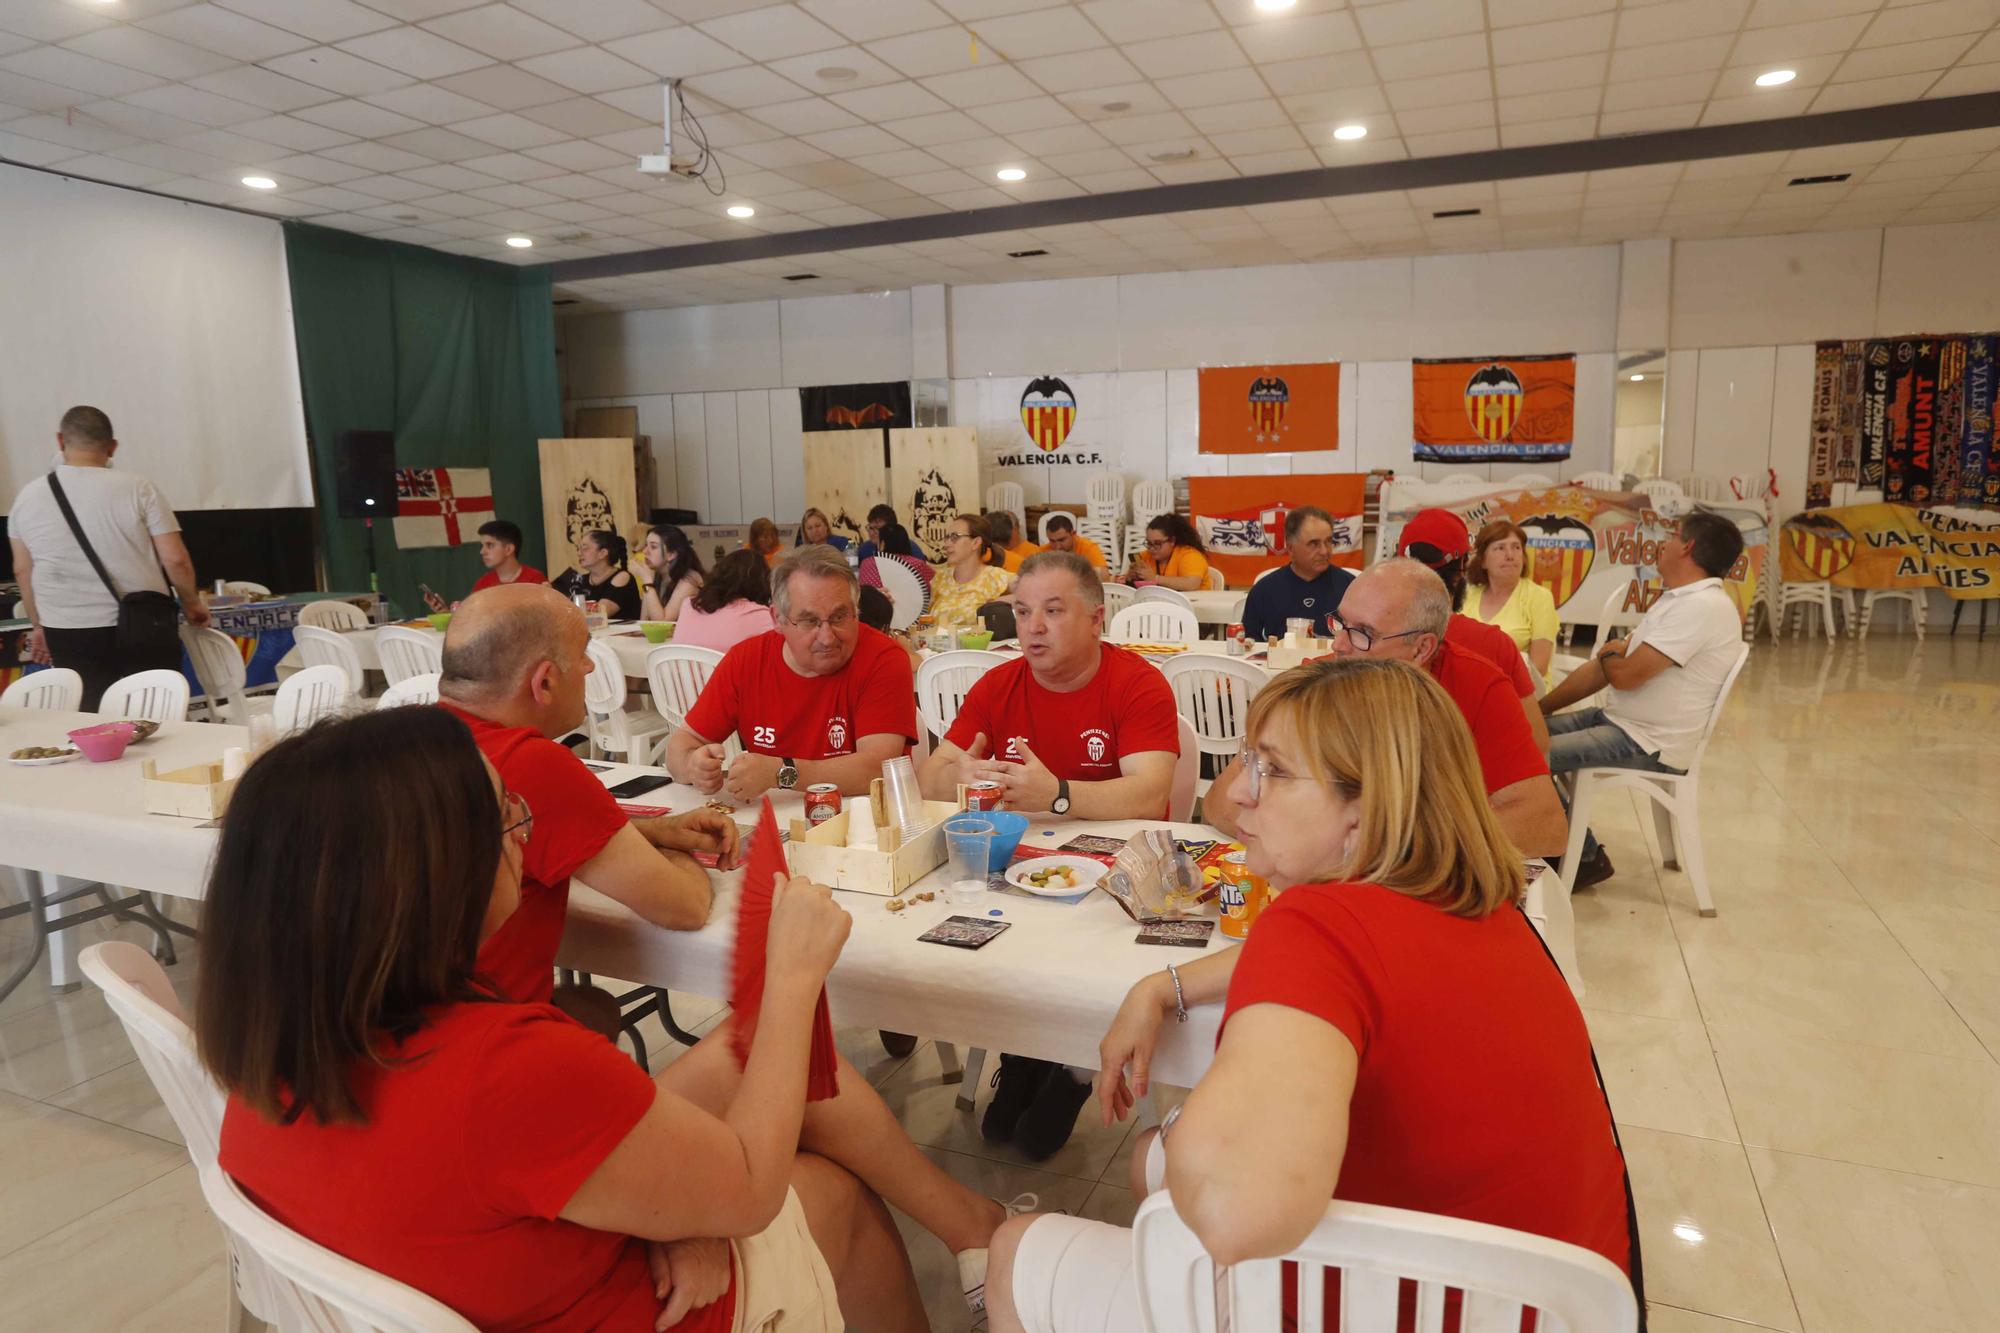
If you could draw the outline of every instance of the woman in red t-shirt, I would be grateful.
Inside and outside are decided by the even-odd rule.
[[[196,1029],[201,1060],[228,1092],[219,1163],[266,1211],[299,1233],[439,1299],[484,1329],[835,1333],[843,1306],[885,1330],[926,1327],[909,1262],[886,1208],[848,1172],[798,1150],[812,1011],[852,923],[826,890],[795,877],[775,894],[757,1036],[733,1099],[710,1096],[697,1060],[678,1062],[653,1081],[615,1047],[550,1006],[503,1002],[473,971],[479,944],[515,907],[534,815],[483,760],[463,722],[443,709],[404,708],[323,725],[280,743],[254,763],[235,791],[206,898]]]
[[[1099,1093],[1107,1126],[1143,1096],[1160,1026],[1178,1005],[1227,1001],[1215,1060],[1163,1133],[1142,1138],[1134,1155],[1135,1192],[1167,1185],[1178,1211],[1219,1265],[1293,1251],[1325,1214],[1329,1198],[1417,1210],[1525,1230],[1587,1248],[1632,1272],[1625,1171],[1576,1001],[1517,904],[1525,888],[1521,858],[1500,831],[1485,796],[1470,736],[1458,709],[1427,673],[1403,663],[1351,657],[1300,667],[1272,681],[1251,704],[1245,759],[1234,789],[1251,867],[1283,892],[1257,921],[1244,947],[1139,983],[1103,1041]],[[1138,1330],[1129,1230],[1058,1215],[1004,1223],[990,1250],[989,1311],[994,1332]]]

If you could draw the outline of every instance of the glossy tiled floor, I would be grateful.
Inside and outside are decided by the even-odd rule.
[[[1745,1327],[1825,1333],[2000,1329],[2000,905],[2000,634],[1977,646],[1969,629],[1958,642],[1887,637],[1825,649],[1821,640],[1758,647],[1709,756],[1702,802],[1709,872],[1720,916],[1700,919],[1684,874],[1657,870],[1635,809],[1621,804],[1596,821],[1620,873],[1575,901],[1588,1012],[1637,1190],[1655,1333],[1740,1333]],[[92,991],[56,996],[33,982],[0,1006],[0,1330],[216,1329],[225,1308],[221,1248],[175,1134],[115,1022]],[[928,1042],[906,1061],[887,1058],[872,1033],[841,1038],[931,1155],[957,1177],[1002,1198],[1029,1189],[1047,1206],[1125,1222],[1134,1204],[1124,1185],[1128,1131],[1084,1130],[1040,1169],[980,1142],[974,1121],[955,1112]],[[943,1246],[912,1230],[909,1243],[938,1329],[970,1328]],[[713,1001],[683,1000],[680,1021],[705,1027],[718,1016]],[[0,971],[18,956],[18,930],[0,936]],[[174,969],[185,994],[192,963]]]

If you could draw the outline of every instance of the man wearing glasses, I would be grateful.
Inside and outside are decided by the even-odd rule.
[[[863,794],[886,760],[906,753],[916,733],[913,675],[906,652],[887,635],[862,625],[858,617],[858,582],[842,555],[828,546],[796,547],[770,573],[775,629],[737,644],[725,657],[667,745],[667,767],[675,778],[708,793],[722,791],[746,801],[770,792],[832,782],[846,795]],[[734,732],[744,752],[725,767],[723,741]]]
[[[1332,565],[1334,524],[1328,512],[1313,505],[1290,510],[1285,522],[1285,540],[1291,563],[1257,579],[1247,596],[1241,619],[1246,638],[1257,640],[1284,633],[1287,619],[1307,619],[1314,623],[1316,634],[1338,608],[1353,575]]]
[[[1567,823],[1557,791],[1512,687],[1493,664],[1445,640],[1452,605],[1444,584],[1432,570],[1413,558],[1399,557],[1373,565],[1350,584],[1334,617],[1334,656],[1361,655],[1407,661],[1427,669],[1460,709],[1475,743],[1490,804],[1502,828],[1519,851],[1528,856],[1559,856],[1566,849]],[[1226,796],[1241,764],[1240,757],[1218,776],[1203,801],[1204,819],[1234,836],[1237,808]]]

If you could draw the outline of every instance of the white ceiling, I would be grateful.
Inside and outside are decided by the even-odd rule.
[[[1206,180],[1691,127],[2000,90],[2000,0],[1390,0],[1378,4],[1307,0],[1274,17],[1243,0],[577,0],[0,0],[0,158],[509,262],[540,262]],[[2000,134],[1968,133],[1525,181],[1148,217],[569,284],[587,304],[680,304],[938,281],[964,282],[1672,235],[1717,235],[1993,216],[2000,207]],[[727,193],[637,174],[634,156],[659,149],[660,77],[680,75],[727,172]],[[1794,175],[1853,171],[1842,185],[1788,188]],[[1778,65],[1799,71],[1793,84],[1759,90],[1753,77]],[[1334,125],[1365,123],[1367,139],[1335,143]],[[1437,222],[1432,210],[1479,206],[1481,217]],[[772,284],[777,273],[821,272],[814,283]],[[273,176],[275,193],[242,187],[244,174]],[[1050,248],[1045,259],[1006,260],[1007,250]],[[1001,165],[1028,171],[1017,185],[994,179]],[[533,235],[535,249],[507,250],[509,233]],[[739,202],[759,210],[748,222],[723,215]],[[838,65],[855,77],[831,83],[818,72]]]

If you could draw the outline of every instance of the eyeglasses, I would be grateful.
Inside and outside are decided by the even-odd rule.
[[[502,798],[503,822],[502,837],[519,831],[519,842],[525,847],[531,837],[534,816],[525,799],[511,792],[504,792]]]
[[[1288,774],[1277,770],[1271,761],[1266,759],[1250,746],[1246,745],[1239,750],[1237,757],[1244,773],[1249,801],[1254,804],[1260,800],[1264,781],[1312,781],[1313,779],[1299,775]]]
[[[787,622],[793,627],[811,634],[818,634],[822,628],[830,628],[837,633],[843,631],[854,623],[857,618],[853,612],[842,612],[824,620],[816,616],[804,615],[791,617]]]
[[[1148,548],[1158,549],[1171,547],[1175,544],[1171,538],[1161,539],[1154,539],[1148,538],[1145,543]]]
[[[1388,634],[1383,634],[1366,627],[1350,625],[1339,617],[1338,613],[1328,613],[1327,622],[1336,633],[1344,632],[1352,645],[1358,652],[1367,653],[1378,643],[1428,632],[1418,629]]]

